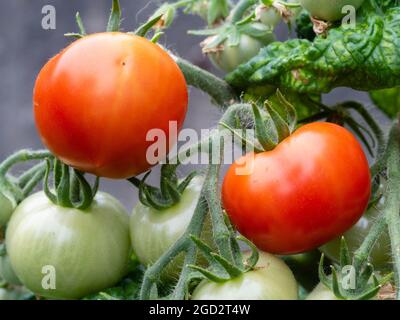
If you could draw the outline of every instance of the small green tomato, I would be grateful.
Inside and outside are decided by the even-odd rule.
[[[139,202],[135,207],[130,218],[130,231],[132,246],[135,253],[141,263],[145,265],[150,265],[157,261],[185,232],[191,220],[199,199],[204,178],[200,176],[195,176],[183,193],[181,200],[173,206],[165,210],[161,211],[146,206]],[[183,256],[180,256],[164,270],[163,275],[172,277],[178,274],[183,261]],[[210,233],[209,223],[205,227],[205,233]],[[208,237],[204,234],[203,236]]]
[[[131,250],[129,235],[129,219],[126,211],[119,201],[107,194],[98,192],[90,208],[84,211],[61,207],[52,203],[42,191],[25,199],[16,209],[8,225],[6,235],[6,248],[13,268],[17,276],[26,287],[35,293],[48,298],[59,299],[78,299],[116,284],[126,273]]]
[[[341,19],[346,13],[342,12],[343,8],[348,5],[353,6],[356,10],[361,6],[364,0],[300,0],[300,4],[314,17],[321,20],[328,21],[335,21]]]
[[[237,68],[240,65],[248,61],[258,54],[261,48],[266,46],[275,40],[273,33],[266,34],[266,36],[259,38],[255,38],[243,33],[242,33],[239,40],[239,44],[234,46],[230,46],[227,39],[219,47],[210,50],[206,52],[212,63],[218,68],[222,69],[223,71],[230,72]],[[267,27],[260,23],[254,23],[252,27],[263,30]]]

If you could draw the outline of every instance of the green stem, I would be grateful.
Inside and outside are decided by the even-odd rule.
[[[187,82],[187,84],[199,89],[208,94],[215,101],[217,105],[224,109],[236,101],[237,97],[232,88],[223,80],[217,77],[211,73],[204,70],[179,57],[175,56],[171,54],[183,73]]]
[[[231,19],[232,24],[236,24],[235,23],[240,21],[245,13],[251,6],[255,5],[258,1],[259,0],[240,0],[237,4],[233,9],[231,15],[232,18]]]
[[[2,163],[0,165],[0,176],[2,176],[6,174],[8,170],[10,170],[12,167],[18,163],[33,160],[42,160],[46,158],[52,158],[53,156],[49,151],[45,150],[34,151],[30,150],[20,150],[12,155],[8,158]]]
[[[229,261],[233,261],[233,258],[231,246],[231,234],[225,222],[221,204],[220,195],[218,188],[218,181],[221,163],[223,159],[223,146],[219,135],[210,141],[210,150],[214,150],[213,146],[217,146],[219,154],[217,164],[211,166],[209,179],[205,183],[205,194],[210,212],[213,229],[213,237],[215,242],[222,257]]]
[[[22,190],[24,197],[27,197],[33,190],[38,184],[41,180],[42,181],[45,175],[46,170],[46,166],[44,165],[45,166],[42,165],[36,172],[28,182],[24,185]]]
[[[190,243],[187,250],[186,255],[184,262],[184,266],[183,267],[178,281],[171,296],[172,301],[173,300],[183,300],[186,298],[188,285],[188,281],[187,281],[189,277],[191,272],[193,271],[189,266],[193,264],[195,264],[196,260],[197,250],[196,246],[192,243]]]
[[[18,177],[18,185],[22,188],[26,187],[25,186],[36,174],[38,172],[46,169],[46,163],[44,162],[40,163],[39,163],[28,170],[26,171]]]
[[[400,128],[398,123],[395,123],[390,133],[388,145],[387,171],[388,191],[387,201],[385,213],[391,242],[392,257],[394,266],[394,278],[397,290],[397,300],[400,300],[400,164]]]
[[[140,292],[140,300],[146,300],[150,298],[151,290],[154,284],[156,284],[163,270],[179,253],[186,252],[186,256],[185,261],[189,261],[193,264],[197,250],[192,249],[195,245],[191,240],[190,236],[194,235],[198,237],[200,236],[208,209],[205,197],[206,187],[203,185],[202,191],[192,218],[187,229],[182,237],[160,257],[160,259],[146,270],[143,280]],[[180,275],[177,286],[174,291],[174,295],[180,297],[185,294],[187,279],[189,273],[185,265]],[[205,181],[205,185],[208,179],[210,179],[210,174],[212,165],[210,165]]]
[[[360,272],[362,267],[367,260],[371,253],[375,245],[384,231],[385,231],[386,225],[385,213],[382,213],[374,223],[365,239],[363,241],[360,247],[355,251],[354,256],[354,267],[357,272]],[[384,212],[387,209],[383,208]]]

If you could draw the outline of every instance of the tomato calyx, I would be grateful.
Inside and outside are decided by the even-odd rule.
[[[51,202],[62,207],[73,208],[80,210],[85,210],[90,207],[97,193],[99,185],[99,178],[97,176],[93,187],[91,187],[89,183],[85,178],[83,173],[66,165],[57,159],[53,160],[53,167],[50,160],[46,159],[46,169],[44,179],[44,192]],[[49,183],[49,177],[52,170],[53,172],[53,186],[54,192],[50,190]]]
[[[207,269],[196,265],[187,265],[193,270],[201,274],[201,278],[205,278],[211,281],[219,283],[231,280],[241,276],[241,275],[254,269],[259,259],[259,253],[256,247],[248,240],[242,236],[237,236],[235,240],[244,242],[251,250],[251,256],[243,263],[241,251],[239,250],[231,254],[237,255],[231,262],[220,254],[213,251],[213,249],[207,245],[204,241],[197,237],[192,235],[191,238],[197,247],[208,262],[209,266]]]
[[[5,226],[17,205],[29,195],[39,182],[44,178],[45,166],[42,160],[47,157],[53,157],[48,151],[44,150],[35,151],[29,150],[20,150],[10,156],[0,164],[0,227]],[[10,173],[15,165],[23,162],[34,161],[39,159],[41,162],[27,170],[18,177],[16,177]]]
[[[192,172],[180,182],[176,173],[176,171],[178,164],[163,164],[161,168],[160,182],[160,186],[159,188],[149,185],[145,182],[152,171],[147,172],[141,180],[135,177],[130,178],[127,180],[139,189],[139,199],[142,204],[160,211],[167,209],[178,203],[181,199],[183,193],[192,180],[197,174],[197,172]]]
[[[253,119],[255,132],[255,141],[249,141],[248,137],[245,137],[239,134],[240,139],[241,139],[244,144],[249,143],[253,145],[256,153],[272,150],[282,141],[295,131],[297,124],[297,115],[294,106],[286,100],[279,90],[277,90],[278,103],[279,111],[273,104],[266,100],[262,108],[255,102],[251,103],[251,110],[253,115]],[[234,116],[239,128],[234,128],[226,122],[232,122],[231,116],[233,115],[229,114],[220,121],[220,125],[237,135],[238,133],[233,129],[245,129],[245,125],[238,116],[238,111],[231,109],[236,113]],[[244,112],[244,108],[249,108],[249,105],[237,105],[240,110]]]
[[[321,282],[332,291],[337,298],[344,300],[368,300],[374,298],[385,284],[392,278],[393,274],[391,273],[386,275],[379,279],[375,273],[373,265],[367,261],[368,254],[361,254],[364,250],[368,251],[367,246],[361,246],[359,250],[355,252],[354,257],[351,257],[345,238],[342,236],[340,251],[340,260],[339,264],[331,265],[331,274],[329,277],[324,270],[324,254],[321,255],[321,258],[318,271]],[[372,230],[371,235],[375,232],[379,232],[380,227],[385,225],[383,219],[374,226],[376,230]]]

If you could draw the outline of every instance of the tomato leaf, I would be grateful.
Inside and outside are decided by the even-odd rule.
[[[380,108],[385,114],[391,118],[395,118],[400,111],[400,87],[394,87],[394,88],[379,90],[371,91],[370,96],[376,106]]]
[[[241,89],[263,85],[272,85],[291,89],[298,92],[319,94],[340,86],[347,86],[355,89],[368,91],[400,85],[400,59],[398,58],[400,46],[400,8],[397,1],[392,2],[384,1],[379,8],[377,0],[365,1],[357,15],[359,19],[353,29],[342,26],[330,29],[327,37],[319,36],[312,42],[305,39],[295,39],[284,42],[275,42],[260,51],[259,55],[239,67],[227,76],[227,81],[233,86]]]

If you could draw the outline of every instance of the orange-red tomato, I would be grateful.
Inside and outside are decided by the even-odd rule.
[[[316,248],[343,233],[359,220],[367,206],[371,187],[369,166],[361,146],[352,134],[344,128],[330,123],[312,123],[299,128],[296,132],[279,144],[274,150],[255,154],[248,154],[230,167],[224,179],[222,191],[224,206],[231,220],[241,233],[255,243],[261,250],[278,254],[290,254],[303,252]],[[247,175],[239,175],[237,169],[241,169],[244,159],[253,166]]]
[[[147,132],[152,129],[160,129],[164,131],[168,142],[175,143],[175,137],[170,137],[169,122],[176,121],[179,130],[182,125],[187,111],[188,97],[186,82],[180,69],[170,56],[159,46],[141,37],[122,33],[98,33],[83,38],[73,43],[49,61],[40,72],[36,81],[34,92],[34,111],[36,124],[43,142],[51,151],[65,163],[83,171],[110,178],[127,178],[148,170],[150,165],[146,158],[146,150],[155,141],[146,141]],[[166,146],[166,153],[172,144]]]

